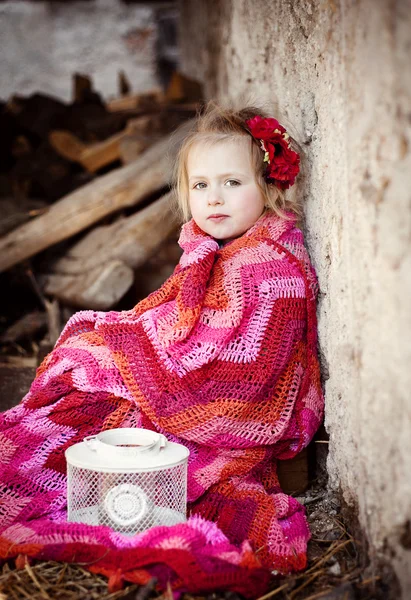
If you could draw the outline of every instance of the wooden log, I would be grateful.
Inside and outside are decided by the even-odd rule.
[[[104,264],[100,265],[88,272],[77,275],[50,274],[41,278],[45,292],[72,306],[97,310],[106,310],[115,305],[131,286],[134,278],[133,270],[120,261],[115,260]]]
[[[37,332],[46,327],[48,322],[46,312],[33,311],[26,314],[19,319],[6,329],[6,330],[0,337],[0,342],[5,343],[12,343],[24,338],[29,338],[36,334]]]
[[[143,139],[140,135],[130,135],[123,138],[119,143],[119,157],[123,165],[124,164],[129,164],[135,161],[144,151],[147,147],[147,141]]]
[[[80,73],[75,73],[72,78],[73,97],[73,101],[77,103],[81,103],[85,101],[89,97],[93,90],[93,85],[91,77]]]
[[[141,132],[147,129],[150,119],[146,114],[141,117],[129,120],[124,130],[109,137],[107,139],[97,143],[87,144],[82,141],[74,134],[66,130],[55,130],[50,133],[49,137],[49,141],[54,150],[63,157],[71,161],[80,163],[85,169],[91,173],[95,172],[99,169],[121,158],[122,154],[122,143],[127,141],[130,138],[138,137],[138,153],[134,151],[134,159],[138,157],[145,149],[156,140],[152,137],[141,138]],[[129,159],[127,163],[132,162]]]
[[[155,88],[142,93],[123,96],[112,100],[106,103],[107,110],[111,112],[115,112],[152,107],[155,105],[159,106],[165,102],[165,94],[161,88]]]
[[[44,302],[46,310],[48,323],[48,342],[53,346],[54,346],[62,330],[60,318],[60,309],[59,304],[56,298],[53,298],[51,301],[45,298]]]
[[[86,149],[81,158],[81,162],[86,170],[90,172],[95,172],[102,167],[120,159],[121,155],[121,142],[131,134],[129,127],[127,129],[111,137],[106,140]],[[147,141],[145,144],[141,143],[139,155],[150,145]]]
[[[30,132],[39,141],[46,141],[50,132],[54,129],[62,129],[70,131],[86,141],[93,142],[97,140],[103,140],[116,133],[124,127],[128,115],[123,112],[109,112],[99,94],[86,85],[78,92],[81,96],[80,100],[70,105],[43,94],[34,94],[27,98],[19,96],[14,96],[7,102],[7,115],[12,118],[15,125],[16,133],[24,132],[24,136]],[[141,114],[142,109],[136,109],[133,116],[137,116],[137,112]]]
[[[44,94],[36,93],[27,98],[17,95],[12,96],[7,103],[7,112],[13,115],[19,130],[27,131],[36,136],[43,141],[46,138],[52,123],[60,120],[67,110],[67,105],[62,101]]]
[[[14,138],[11,150],[11,153],[14,159],[17,160],[23,156],[30,155],[33,151],[32,145],[26,136],[22,135],[19,135],[15,138]]]
[[[32,199],[22,197],[24,198],[0,198],[0,235],[3,235],[32,219],[40,214],[44,214],[48,209],[47,203],[41,200]]]
[[[67,131],[56,130],[50,133],[49,140],[54,149],[62,156],[70,160],[80,163],[88,172],[93,173],[97,171],[101,168],[121,158],[121,143],[132,135],[132,128],[128,127],[123,131],[114,135],[101,142],[94,144],[85,144],[73,134]],[[134,153],[134,158],[137,158],[149,145],[148,140],[144,141],[139,137],[139,150],[138,154]]]
[[[52,205],[46,214],[40,216],[13,231],[0,239],[0,271],[3,271],[54,244],[68,238],[92,225],[106,216],[126,207],[136,205],[150,194],[166,186],[170,182],[171,168],[179,145],[192,125],[191,121],[187,121],[174,132],[172,143],[167,138],[153,145],[138,159],[130,164],[112,171],[80,188]]]
[[[118,260],[132,269],[136,269],[147,261],[176,227],[177,223],[171,208],[171,191],[158,200],[129,217],[120,219],[113,223],[95,228],[69,250],[67,254],[52,265],[52,271],[59,274],[78,275],[95,269],[113,260]],[[46,292],[50,293],[47,288]]]
[[[15,368],[36,368],[38,364],[36,356],[26,356],[4,355],[0,355],[0,366],[7,366]]]
[[[146,297],[161,286],[164,282],[173,272],[182,254],[182,250],[178,244],[178,240],[180,232],[180,227],[176,227],[155,253],[138,268],[135,271],[135,275],[134,288],[136,301]]]
[[[130,82],[124,70],[120,70],[118,74],[118,84],[119,92],[120,96],[130,95],[132,87]]]
[[[13,195],[18,198],[23,198],[33,196],[43,198],[50,203],[73,191],[76,188],[72,165],[62,157],[58,155],[50,145],[46,139],[37,147],[33,153],[23,154],[16,162],[9,174],[10,179],[13,187]]]
[[[181,101],[192,102],[200,102],[203,98],[203,92],[202,85],[197,81],[187,77],[178,71],[174,71],[166,91],[165,96],[169,102],[177,102]]]
[[[170,207],[170,192],[158,200],[132,216],[121,219],[110,225],[96,228],[72,248],[67,254],[52,265],[53,273],[44,277],[43,282],[45,293],[52,295],[73,306],[105,310],[116,304],[132,284],[134,276],[134,269],[147,261],[177,226]],[[107,269],[107,265],[117,265],[118,272]],[[123,269],[130,269],[131,279],[128,272]]]

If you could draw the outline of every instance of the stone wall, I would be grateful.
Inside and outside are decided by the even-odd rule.
[[[126,4],[116,0],[95,0],[91,2],[54,2],[40,1],[34,2],[9,0],[0,4],[0,31],[2,66],[0,73],[0,98],[6,100],[13,94],[29,95],[35,92],[43,92],[67,101],[71,100],[73,72],[78,72],[92,76],[95,87],[106,99],[118,96],[118,72],[123,69],[131,83],[132,91],[143,91],[157,84],[155,69],[155,48],[157,32],[154,7]]]
[[[404,591],[411,588],[411,310],[411,151],[411,66],[411,5],[408,1],[370,0],[282,0],[218,0],[200,3],[193,0],[180,0],[182,71],[204,82],[207,95],[223,102],[264,102],[305,148],[305,172],[298,191],[305,199],[305,232],[307,245],[319,277],[321,292],[318,305],[319,330],[326,401],[325,427],[330,436],[328,466],[330,487],[340,491],[347,507],[357,514],[374,565],[387,558],[394,568]]]

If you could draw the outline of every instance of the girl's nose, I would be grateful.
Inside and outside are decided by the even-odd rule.
[[[208,196],[208,202],[210,205],[214,205],[223,203],[223,200],[221,196],[217,190],[210,190]]]

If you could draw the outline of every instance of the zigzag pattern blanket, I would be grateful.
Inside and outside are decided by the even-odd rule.
[[[161,586],[170,580],[175,589],[195,592],[227,586],[249,596],[264,590],[270,569],[286,574],[306,567],[306,549],[310,534],[302,504],[282,492],[276,473],[276,459],[292,458],[310,442],[323,417],[323,403],[317,347],[316,299],[319,284],[292,212],[289,221],[266,212],[249,231],[222,247],[191,220],[182,227],[179,243],[184,252],[172,275],[160,288],[130,310],[121,312],[79,311],[67,323],[52,352],[43,360],[29,391],[20,404],[0,416],[0,559],[25,554],[31,557],[90,563],[90,569],[141,583],[155,573]],[[185,444],[190,450],[188,477],[189,521],[171,528],[155,528],[129,539],[106,528],[66,523],[66,474],[64,449],[88,436],[113,427],[142,427],[163,433],[170,440]]]

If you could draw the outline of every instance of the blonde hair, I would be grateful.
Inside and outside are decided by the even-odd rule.
[[[185,138],[178,151],[173,176],[174,199],[176,212],[182,221],[187,221],[191,218],[189,204],[189,190],[187,164],[189,153],[193,146],[199,142],[203,144],[212,145],[219,142],[230,141],[241,136],[250,140],[250,146],[251,160],[255,170],[257,184],[262,194],[266,208],[284,219],[289,219],[283,210],[293,211],[301,219],[303,212],[299,200],[288,198],[286,191],[266,182],[263,176],[264,171],[263,152],[259,144],[252,136],[248,130],[245,121],[258,114],[264,118],[269,116],[265,111],[255,106],[248,106],[240,110],[236,110],[232,108],[224,108],[218,105],[213,101],[209,101],[204,108],[199,110],[192,129]],[[293,150],[299,152],[301,158],[302,150],[299,144],[290,136],[289,141]]]

